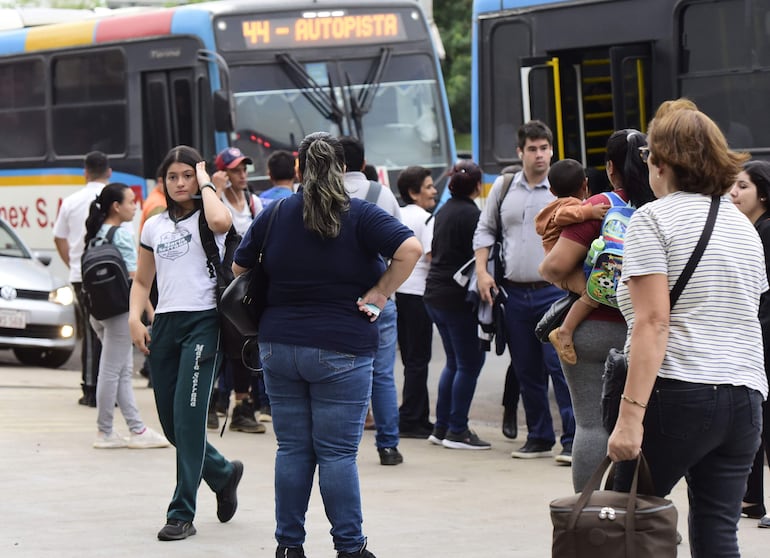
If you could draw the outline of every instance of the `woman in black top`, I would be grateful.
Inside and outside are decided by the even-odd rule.
[[[485,353],[481,350],[477,334],[477,320],[471,304],[466,301],[466,289],[455,282],[452,275],[473,256],[472,240],[480,212],[474,201],[481,192],[481,169],[474,162],[465,160],[457,163],[450,172],[449,189],[452,196],[436,215],[432,248],[432,259],[423,300],[429,315],[438,328],[446,354],[446,363],[439,382],[435,426],[429,439],[431,443],[453,449],[468,449],[475,450],[490,449],[491,445],[481,439],[468,428],[468,414],[479,374],[485,359]]]
[[[739,173],[730,193],[731,198],[738,209],[755,225],[763,244],[767,269],[770,270],[770,190],[770,162],[762,160],[745,162],[743,171]],[[770,458],[770,406],[766,400],[763,405],[763,427],[761,443],[748,479],[746,493],[743,499],[743,514],[751,518],[760,519],[758,526],[764,528],[770,528],[770,518],[764,504],[763,473],[765,454]],[[764,345],[765,369],[770,382],[770,290],[760,296],[759,317]]]

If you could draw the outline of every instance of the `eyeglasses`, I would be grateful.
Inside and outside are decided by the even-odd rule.
[[[650,155],[650,151],[649,147],[646,146],[642,147],[638,147],[641,159],[646,164],[648,160]]]

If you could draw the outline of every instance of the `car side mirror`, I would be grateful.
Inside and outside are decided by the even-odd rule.
[[[43,265],[48,266],[49,266],[52,260],[51,256],[46,254],[36,252],[31,255],[37,260],[40,261]]]

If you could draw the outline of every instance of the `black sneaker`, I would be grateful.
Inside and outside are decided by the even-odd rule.
[[[276,558],[306,558],[304,551],[302,546],[296,547],[287,547],[279,545],[276,550]]]
[[[376,558],[376,556],[366,549],[366,542],[362,548],[357,551],[351,552],[338,552],[337,558]]]
[[[572,465],[572,443],[565,443],[562,447],[562,451],[555,458],[556,462],[567,465]]]
[[[244,399],[237,403],[233,409],[231,422],[229,428],[232,431],[237,431],[249,433],[265,433],[267,428],[256,419],[254,409],[248,400]]]
[[[429,442],[435,445],[441,445],[446,436],[447,432],[447,428],[435,426],[432,432],[428,438]]]
[[[212,430],[219,430],[219,418],[216,412],[213,407],[209,407],[207,415],[207,429]]]
[[[224,487],[220,491],[216,493],[217,505],[217,516],[220,522],[224,523],[230,520],[234,515],[237,509],[238,504],[237,499],[237,488],[242,476],[244,468],[242,462],[235,460],[232,461],[233,471],[230,478]]]
[[[547,457],[552,457],[552,444],[541,440],[527,440],[527,442],[519,449],[512,452],[512,458],[521,458],[525,459]]]
[[[491,449],[491,444],[481,439],[470,429],[467,429],[463,432],[455,434],[449,430],[442,442],[442,444],[445,448],[454,449],[477,450],[487,450]]]
[[[403,463],[403,457],[395,446],[391,448],[378,448],[378,451],[381,465],[387,465],[385,466],[396,465]]]
[[[192,523],[193,522],[175,519],[168,519],[166,525],[157,533],[157,538],[162,541],[169,541],[182,540],[188,537],[196,534],[196,530]]]

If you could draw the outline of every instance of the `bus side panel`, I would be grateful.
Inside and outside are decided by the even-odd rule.
[[[27,29],[21,29],[19,30],[11,31],[3,34],[0,37],[0,56],[2,56],[24,52],[27,36]]]
[[[154,12],[125,17],[118,19],[109,19],[101,20],[96,31],[95,42],[99,43],[165,35],[171,34],[171,24],[174,14],[174,10],[165,10],[160,12]]]
[[[28,31],[25,47],[27,51],[33,51],[85,45],[91,45],[94,41],[95,30],[97,23],[96,21],[86,21],[82,22],[62,24],[51,27],[30,28]]]

